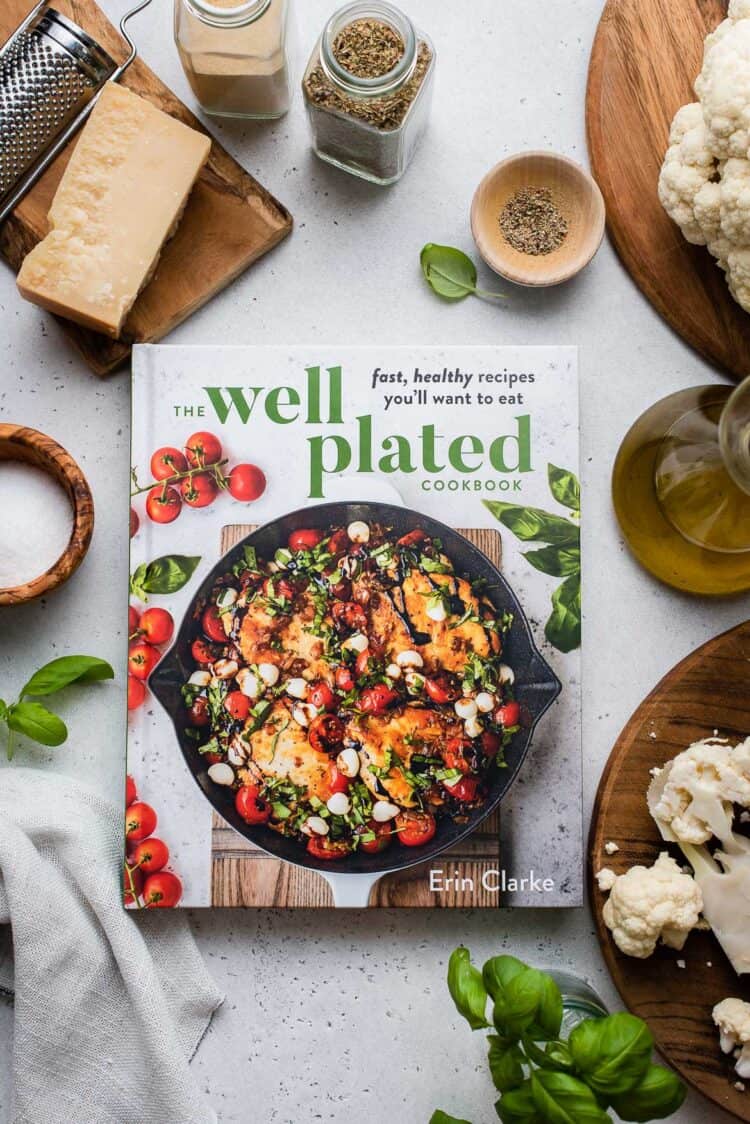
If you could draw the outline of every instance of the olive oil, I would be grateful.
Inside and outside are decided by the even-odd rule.
[[[728,595],[750,590],[750,494],[740,486],[744,472],[750,471],[750,448],[745,459],[738,440],[730,448],[726,439],[729,398],[734,434],[744,419],[745,431],[750,433],[750,415],[746,412],[750,382],[741,388],[717,387],[694,388],[669,396],[645,412],[627,434],[619,450],[613,473],[613,499],[618,520],[630,549],[645,568],[665,583],[686,592],[708,595]]]

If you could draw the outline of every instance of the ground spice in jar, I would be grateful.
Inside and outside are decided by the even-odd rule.
[[[518,252],[534,256],[550,254],[561,246],[569,232],[568,223],[555,204],[551,193],[547,188],[527,187],[519,190],[504,206],[499,218],[500,226],[505,240]]]
[[[366,79],[380,77],[390,72],[401,60],[405,51],[405,45],[400,35],[386,23],[375,19],[358,19],[346,26],[335,39],[333,46],[333,53],[338,63],[346,70],[354,76]]]

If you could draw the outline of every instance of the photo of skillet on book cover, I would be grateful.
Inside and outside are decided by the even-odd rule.
[[[577,350],[570,347],[137,347],[134,354],[133,389],[125,903],[129,909],[147,906],[328,907],[553,907],[581,905],[583,880],[581,782],[581,567]]]

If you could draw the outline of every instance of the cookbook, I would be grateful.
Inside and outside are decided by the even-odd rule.
[[[570,347],[342,347],[316,344],[290,347],[141,346],[134,349],[128,639],[128,731],[124,900],[126,907],[561,907],[582,903],[581,686],[581,521],[577,349]]]

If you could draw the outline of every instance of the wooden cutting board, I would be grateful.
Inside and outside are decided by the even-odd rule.
[[[646,1020],[664,1057],[693,1085],[711,1100],[744,1121],[750,1121],[750,1082],[744,1094],[733,1087],[738,1078],[729,1059],[722,1055],[711,1015],[714,1004],[732,995],[750,1002],[750,977],[738,978],[711,933],[692,933],[682,953],[660,947],[647,961],[627,957],[619,952],[601,918],[604,900],[593,874],[606,865],[620,875],[636,863],[652,864],[660,850],[667,850],[647,809],[646,796],[652,767],[661,766],[693,742],[717,731],[735,743],[750,734],[750,625],[748,621],[704,645],[669,672],[635,712],[616,743],[602,778],[593,814],[589,846],[590,898],[603,954],[617,988],[629,1010]],[[619,845],[619,852],[609,857],[603,848],[609,840]],[[677,960],[685,960],[686,968],[678,968]],[[672,850],[679,861],[679,849]]]
[[[705,248],[690,246],[660,206],[657,195],[657,184],[672,119],[679,106],[695,100],[692,86],[702,66],[703,39],[726,15],[726,0],[609,0],[602,16],[591,56],[586,107],[587,130],[592,169],[606,201],[609,233],[622,260],[640,289],[669,324],[705,358],[738,380],[750,373],[750,316],[731,299],[723,274]]]
[[[316,872],[291,865],[266,854],[232,829],[218,814],[214,814],[212,836],[212,905],[224,907],[326,908],[334,905],[330,887]],[[482,889],[481,879],[486,870],[500,867],[500,812],[495,812],[468,838],[436,860],[385,876],[375,885],[370,898],[370,907],[495,908],[502,906],[501,895]],[[475,891],[457,889],[439,894],[429,892],[429,869],[438,864],[456,875],[473,881]],[[500,534],[492,529],[458,531],[471,541],[500,569],[503,543]],[[220,552],[225,553],[254,530],[253,526],[233,525],[223,528]]]
[[[133,342],[155,342],[197,310],[290,232],[293,223],[289,212],[251,176],[214,140],[209,159],[192,193],[175,237],[166,245],[155,276],[138,299],[126,323],[120,342],[60,319],[61,328],[97,375],[107,375],[128,359]],[[0,229],[0,253],[16,272],[27,253],[47,233],[47,213],[75,140],[51,167]],[[55,0],[55,8],[81,26],[120,63],[128,54],[122,38],[93,0]],[[205,133],[206,129],[139,58],[126,73],[123,84],[182,122]],[[0,43],[5,41],[34,6],[27,0],[2,0],[0,7]],[[151,15],[148,8],[130,24],[136,43]]]

